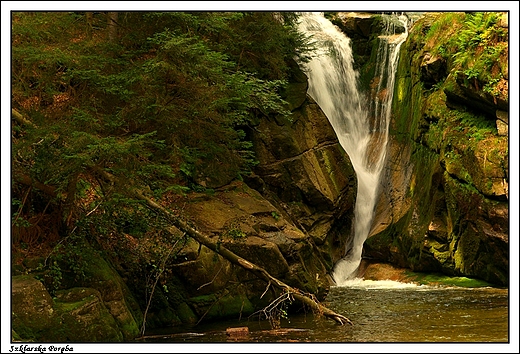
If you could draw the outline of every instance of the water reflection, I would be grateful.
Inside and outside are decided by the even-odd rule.
[[[508,342],[508,290],[493,288],[470,288],[439,286],[423,286],[387,281],[353,281],[349,286],[333,287],[324,304],[333,310],[346,316],[353,321],[354,326],[339,326],[332,321],[309,314],[290,315],[289,321],[282,319],[280,330],[272,330],[268,321],[249,320],[231,321],[197,326],[181,333],[166,329],[146,341],[153,342],[327,342],[333,343],[356,342],[372,343],[387,342],[412,343],[437,342],[490,342],[497,343]],[[233,337],[226,334],[226,328],[248,326],[248,332],[246,336]]]
[[[343,313],[349,313],[349,318],[358,325],[343,339],[347,341],[382,342],[508,342],[508,289],[484,288],[469,288],[438,286],[419,286],[394,282],[386,283],[374,282],[373,284],[364,282],[350,287],[333,288],[327,298],[328,305],[334,310]]]

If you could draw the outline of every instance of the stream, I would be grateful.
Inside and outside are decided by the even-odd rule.
[[[392,281],[371,281],[355,279],[347,286],[338,286],[332,287],[324,303],[329,308],[348,317],[354,324],[341,326],[330,320],[310,313],[290,314],[287,319],[282,319],[280,329],[273,330],[268,321],[255,318],[245,318],[200,325],[189,328],[163,329],[147,335],[154,335],[146,341],[157,343],[171,342],[184,343],[227,343],[231,342],[284,343],[290,342],[329,343],[447,343],[506,343],[509,339],[508,289],[486,287],[475,288],[417,285]],[[233,337],[225,334],[228,327],[248,327],[249,335]]]

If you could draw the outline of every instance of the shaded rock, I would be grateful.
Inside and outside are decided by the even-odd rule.
[[[360,37],[368,39],[373,32],[372,27],[374,23],[374,14],[366,12],[338,12],[335,17],[330,20],[341,29],[349,38],[358,38]]]
[[[261,264],[263,268],[267,270],[272,276],[283,279],[285,274],[289,271],[289,266],[277,245],[274,243],[255,236],[250,236],[241,241],[227,241],[223,242],[224,246],[245,259],[256,264]],[[270,260],[267,263],[266,260]]]
[[[432,56],[428,51],[424,56],[420,65],[421,71],[421,81],[424,82],[426,88],[428,89],[444,79],[447,75],[447,66],[446,62],[442,57],[435,55]]]
[[[12,305],[12,323],[13,329],[21,338],[28,339],[37,339],[44,335],[46,331],[54,326],[56,322],[54,303],[51,297],[42,283],[31,276],[16,276],[12,278],[12,295],[11,299]]]
[[[456,109],[460,109],[461,106],[473,112],[484,114],[491,119],[495,119],[497,109],[504,111],[508,111],[508,106],[507,97],[496,97],[486,92],[482,91],[481,84],[470,84],[465,78],[463,74],[459,73],[455,78],[457,84],[444,89],[447,99],[446,104],[451,108]]]
[[[331,244],[336,242],[331,232],[335,227],[350,230],[357,183],[354,170],[347,155],[341,147],[332,127],[317,104],[310,99],[294,113],[293,121],[280,126],[265,118],[259,125],[253,137],[259,162],[254,173],[262,183],[262,195],[272,202],[279,209],[298,227],[309,234],[322,245],[334,254],[333,258],[344,256],[333,253]],[[339,241],[337,250],[343,249],[340,244],[345,242],[345,237]]]
[[[55,341],[96,342],[119,342],[123,341],[123,336],[114,317],[112,315],[101,299],[100,293],[94,289],[82,288],[68,289],[58,295],[55,305],[60,316],[59,318],[61,330],[57,331],[55,339],[49,339]]]
[[[288,110],[293,111],[299,107],[305,102],[308,85],[308,78],[299,67],[297,63],[293,60],[289,61],[290,73],[289,82],[285,90],[281,94],[283,99],[288,102]]]
[[[42,342],[119,342],[123,340],[124,336],[116,320],[102,301],[100,292],[91,288],[76,288],[57,291],[54,301],[51,297],[42,283],[31,276],[14,276],[12,280],[12,318],[13,330],[21,339]]]

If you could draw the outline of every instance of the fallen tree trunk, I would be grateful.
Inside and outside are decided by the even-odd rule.
[[[152,209],[166,217],[173,225],[186,234],[223,257],[232,263],[241,267],[253,273],[259,278],[288,293],[297,300],[311,307],[314,311],[343,325],[347,323],[352,325],[352,323],[348,318],[329,309],[318,302],[312,294],[305,293],[298,289],[290,286],[269,274],[265,269],[242,258],[220,244],[218,244],[189,225],[160,204],[148,197],[144,195],[142,191],[137,188],[126,188],[126,191],[135,197],[145,202]],[[118,184],[119,180],[117,177],[99,168],[95,168],[96,172],[111,182]]]
[[[38,189],[51,197],[55,198],[59,196],[58,195],[55,188],[51,186],[47,185],[36,180],[31,178],[30,176],[13,172],[13,180],[14,180],[19,183],[23,184],[27,186],[34,187]]]

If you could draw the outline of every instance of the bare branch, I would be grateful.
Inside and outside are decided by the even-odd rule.
[[[164,215],[176,227],[201,244],[202,244],[225,258],[232,263],[241,267],[251,272],[261,279],[272,284],[283,291],[288,293],[297,300],[311,307],[315,312],[331,319],[342,325],[352,323],[348,318],[327,308],[317,301],[313,295],[301,291],[288,285],[271,275],[263,268],[242,258],[223,246],[213,241],[208,237],[189,225],[160,204],[145,195],[142,191],[138,189],[127,185],[126,191],[135,197],[145,202],[152,209]],[[119,179],[113,175],[100,168],[95,168],[95,172],[99,174],[114,183],[119,183]]]
[[[199,290],[204,287],[213,283],[216,278],[222,269],[223,267],[223,263],[220,268],[211,281],[202,285],[198,288],[196,289]]]

